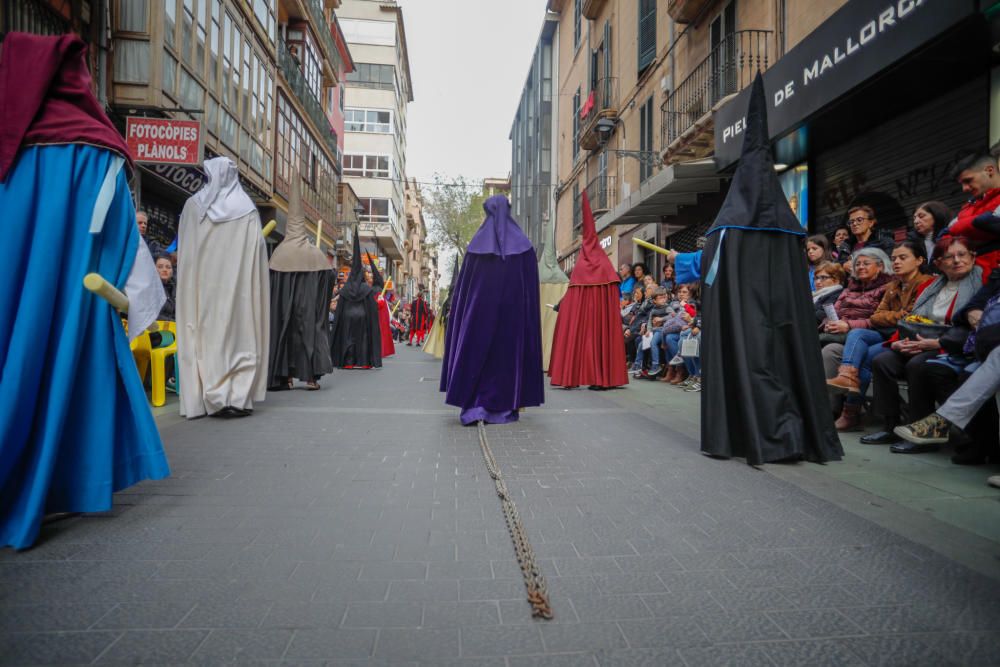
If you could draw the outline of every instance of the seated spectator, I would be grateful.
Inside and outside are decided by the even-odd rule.
[[[636,377],[656,377],[661,373],[662,369],[660,362],[660,347],[663,335],[661,328],[663,324],[672,313],[668,303],[668,291],[661,287],[655,287],[652,291],[652,306],[649,311],[646,324],[644,340],[639,347],[640,351],[648,346],[650,350],[651,361],[648,372],[640,369],[632,374]]]
[[[620,301],[621,314],[623,327],[627,325],[630,321],[630,316],[634,307],[634,301],[631,293],[626,294],[622,294]]]
[[[624,332],[627,360],[634,364],[637,360],[641,368],[642,354],[636,355],[636,339],[643,331],[647,313],[645,293],[642,287],[638,286],[633,291],[633,306],[628,318]]]
[[[632,275],[632,267],[627,263],[622,263],[619,268],[619,275],[621,279],[620,286],[620,291],[621,295],[631,295],[636,283],[635,279]]]
[[[997,211],[1000,207],[1000,175],[996,158],[990,155],[977,155],[963,159],[956,166],[953,173],[962,188],[963,192],[972,198],[959,210],[957,217],[949,224],[945,233],[954,236],[961,236],[968,239],[970,249],[975,250],[977,254],[976,262],[982,270],[984,276],[989,276],[994,269],[1000,266],[1000,216]]]
[[[841,355],[841,362],[835,377],[827,380],[828,388],[837,393],[847,393],[842,412],[835,424],[838,430],[854,430],[860,427],[860,416],[863,397],[867,390],[871,376],[871,360],[884,350],[883,342],[895,332],[898,321],[909,314],[916,300],[918,288],[932,279],[922,271],[926,265],[922,242],[907,239],[895,247],[892,257],[892,268],[895,279],[889,284],[879,305],[869,319],[863,325],[849,329],[844,346],[833,342],[828,347],[835,346],[840,349],[824,350],[824,357]]]
[[[816,286],[812,294],[817,325],[821,324],[827,318],[826,309],[827,305],[833,306],[846,285],[847,279],[847,273],[841,265],[834,262],[827,262],[816,267],[816,272],[813,276]]]
[[[689,364],[685,364],[683,359],[679,354],[682,333],[691,329],[697,315],[695,300],[697,289],[697,284],[683,284],[677,287],[677,300],[671,303],[672,316],[667,319],[661,327],[663,344],[665,349],[665,358],[669,360],[667,373],[661,380],[674,385],[684,383],[689,377]]]
[[[869,205],[853,206],[848,212],[848,221],[853,239],[849,241],[852,253],[867,248],[876,248],[881,250],[888,256],[892,249],[892,242],[880,239],[876,231],[877,221],[874,210]]]
[[[157,319],[163,321],[175,321],[175,283],[173,275],[173,266],[169,256],[165,254],[160,254],[155,261],[155,265],[166,295],[166,300]]]
[[[652,295],[654,290],[659,286],[656,283],[655,278],[650,274],[648,274],[643,277],[643,288],[647,295]]]
[[[841,264],[846,263],[852,255],[849,241],[850,237],[850,228],[846,225],[838,225],[834,231],[831,246],[831,255],[834,260]]]
[[[937,201],[928,201],[919,205],[915,210],[913,217],[913,230],[908,234],[908,238],[923,244],[925,256],[929,258],[932,254],[936,240],[946,228],[953,216],[949,207],[944,203]]]
[[[675,270],[672,264],[666,262],[663,268],[661,281],[659,285],[668,291],[669,295],[673,293],[676,287],[675,276]]]
[[[805,245],[805,252],[807,260],[810,290],[815,290],[814,275],[816,269],[820,264],[828,262],[832,259],[830,252],[829,243],[827,239],[824,235],[814,235],[807,238]]]
[[[922,385],[920,377],[927,362],[937,356],[941,345],[938,337],[924,338],[918,336],[916,340],[898,339],[892,341],[890,348],[875,356],[872,362],[874,389],[873,410],[884,420],[883,430],[860,438],[863,444],[890,444],[899,442],[899,437],[892,431],[899,425],[903,403],[899,393],[898,382],[906,380],[908,387],[909,414],[929,414],[934,408],[933,387]],[[934,263],[943,274],[921,287],[911,314],[923,318],[929,323],[942,326],[952,326],[954,314],[958,313],[982,286],[982,271],[975,263],[975,254],[964,237],[945,236],[936,243],[933,256]]]

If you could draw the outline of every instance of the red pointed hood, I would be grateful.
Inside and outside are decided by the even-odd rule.
[[[583,236],[579,256],[574,266],[570,280],[570,286],[591,285],[601,285],[620,282],[620,278],[610,260],[600,247],[596,232],[595,223],[587,193],[582,192],[582,220]]]

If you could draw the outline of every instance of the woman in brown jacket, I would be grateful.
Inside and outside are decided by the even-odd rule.
[[[840,417],[836,423],[838,430],[852,430],[860,425],[860,411],[862,400],[871,379],[871,361],[874,356],[885,349],[883,343],[895,330],[899,320],[908,315],[916,300],[919,287],[933,278],[924,273],[927,263],[923,244],[910,238],[896,245],[892,253],[892,267],[895,279],[887,288],[879,305],[864,327],[853,328],[848,332],[837,376],[826,381],[832,392],[848,394]]]

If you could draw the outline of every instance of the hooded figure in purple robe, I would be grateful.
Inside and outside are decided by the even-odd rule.
[[[486,219],[469,244],[451,299],[440,387],[446,394],[446,403],[460,408],[463,426],[477,422],[506,423],[517,421],[519,408],[541,405],[544,401],[537,259],[533,247],[510,214],[510,204],[504,195],[495,195],[485,202]]]

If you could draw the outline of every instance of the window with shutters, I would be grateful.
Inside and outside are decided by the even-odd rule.
[[[579,152],[579,131],[581,100],[581,91],[578,86],[573,98],[573,118],[572,155],[575,161]]]
[[[656,50],[656,0],[638,0],[638,73],[642,72],[655,60]]]
[[[640,108],[640,151],[645,152],[653,152],[653,98],[651,95]],[[653,174],[653,166],[649,161],[640,160],[640,182],[644,182]]]
[[[582,14],[582,0],[574,0],[574,49],[580,45],[582,33],[582,22],[581,18]]]

